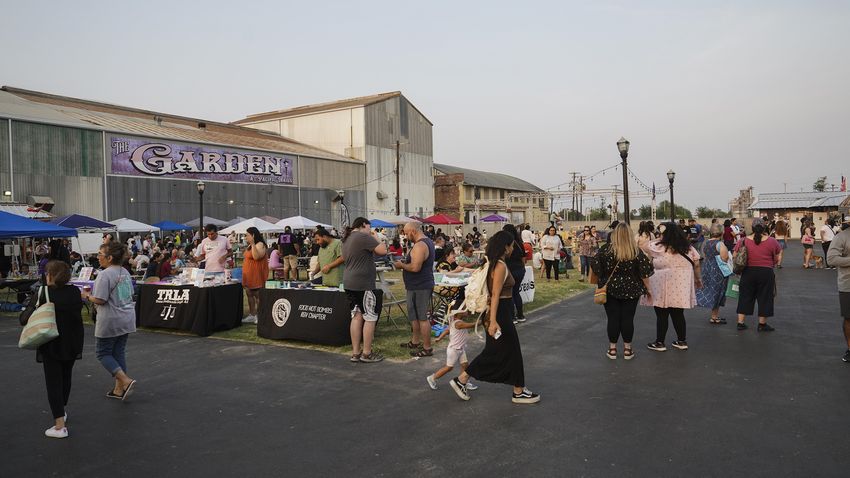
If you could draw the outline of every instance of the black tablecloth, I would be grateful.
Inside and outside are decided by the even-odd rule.
[[[258,316],[258,327],[257,332],[259,336],[272,339],[293,339],[328,345],[345,345],[351,343],[349,330],[350,320],[350,306],[345,292],[296,289],[261,289]]]
[[[141,284],[137,315],[137,322],[139,326],[165,328],[188,331],[205,337],[216,331],[227,330],[240,326],[243,315],[243,290],[240,283],[212,287],[199,288],[190,285],[180,286],[149,284]]]

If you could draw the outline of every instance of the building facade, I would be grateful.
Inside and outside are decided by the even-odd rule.
[[[550,198],[543,190],[532,184],[509,175],[481,171],[441,164],[434,164],[434,200],[436,213],[443,213],[458,218],[468,225],[478,225],[482,218],[495,214],[505,217],[513,224],[530,223],[535,230],[549,224],[550,210]]]
[[[766,216],[771,219],[776,215],[788,218],[791,226],[791,238],[801,238],[800,229],[802,219],[806,217],[813,221],[817,229],[824,224],[829,217],[841,217],[841,203],[848,201],[848,192],[822,192],[812,191],[804,192],[760,193],[750,207],[752,215],[759,217]]]
[[[732,217],[741,218],[753,217],[750,208],[755,200],[755,197],[753,193],[753,187],[749,186],[748,188],[740,190],[739,196],[729,201],[729,210]]]
[[[398,214],[409,215],[429,215],[434,209],[433,178],[433,152],[432,123],[399,92],[381,94],[251,115],[233,124],[267,131],[347,157],[366,162],[366,206],[370,215]]]
[[[273,134],[236,126],[7,87],[0,89],[0,187],[8,201],[33,203],[34,197],[49,197],[55,204],[51,212],[57,215],[79,213],[106,220],[126,217],[149,223],[164,220],[185,222],[199,217],[200,200],[197,186],[198,180],[205,183],[203,214],[225,220],[238,216],[249,217],[268,215],[279,217],[302,215],[318,221],[339,225],[347,218],[365,213],[365,163]],[[342,202],[337,191],[344,191]]]

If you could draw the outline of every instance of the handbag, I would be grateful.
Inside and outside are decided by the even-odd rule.
[[[724,277],[728,277],[733,275],[733,269],[734,265],[731,256],[728,261],[724,261],[719,253],[719,249],[720,241],[717,244],[718,253],[715,257],[716,262],[721,273]]]
[[[613,276],[619,265],[619,261],[617,263],[606,281],[605,285],[597,288],[594,292],[594,303],[596,304],[603,305],[607,303],[607,284]]]
[[[814,245],[815,241],[814,236],[804,235],[801,240],[801,243],[805,245]]]
[[[727,287],[725,293],[726,297],[735,299],[739,299],[739,284],[740,280],[736,277],[732,277],[728,280]]]
[[[733,253],[733,272],[740,275],[747,266],[748,262],[748,253],[746,245],[746,239],[743,239],[739,249]]]
[[[47,286],[39,289],[39,299],[41,294],[41,290],[44,289],[46,299],[45,303],[35,308],[29,317],[20,337],[18,344],[19,348],[30,349],[35,349],[59,336],[58,328],[56,323],[55,308],[54,304],[50,300]]]

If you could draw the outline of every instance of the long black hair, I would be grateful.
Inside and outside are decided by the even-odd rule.
[[[679,254],[687,255],[691,247],[689,242],[682,229],[672,222],[666,224],[664,231],[661,236],[659,243]]]
[[[639,225],[638,234],[640,236],[646,235],[650,237],[654,237],[655,233],[655,226],[653,221],[641,221]]]
[[[753,233],[754,235],[753,239],[757,246],[761,243],[766,232],[766,229],[764,223],[760,221],[756,221],[752,226]]]
[[[522,240],[521,236],[516,227],[512,224],[505,224],[501,230],[508,233],[512,236],[514,241],[522,245]]]
[[[354,230],[359,229],[366,225],[371,225],[370,221],[363,217],[358,217],[352,222],[351,226],[347,227],[346,228],[344,235],[342,239],[342,243],[346,241]]]
[[[485,255],[487,257],[489,270],[488,271],[488,284],[493,272],[494,264],[496,263],[504,257],[508,246],[516,242],[516,238],[507,230],[502,230],[494,234],[487,243]]]
[[[267,245],[266,244],[261,234],[257,228],[252,226],[253,227],[249,227],[246,231],[246,234],[251,235],[254,241],[254,244],[262,243],[265,247]]]

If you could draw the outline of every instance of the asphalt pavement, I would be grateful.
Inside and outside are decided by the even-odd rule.
[[[33,352],[16,349],[19,328],[15,317],[0,317],[0,477],[343,476],[549,476],[846,477],[850,472],[849,417],[850,365],[840,361],[844,350],[834,270],[802,270],[800,246],[793,244],[778,277],[776,332],[759,334],[754,327],[740,333],[734,328],[734,299],[722,311],[729,325],[709,325],[707,309],[687,310],[689,351],[650,352],[644,345],[654,339],[655,319],[651,309],[639,307],[636,322],[636,358],[630,362],[606,359],[605,314],[587,293],[535,313],[519,328],[529,387],[543,396],[539,405],[512,405],[509,386],[482,383],[469,402],[459,401],[443,378],[437,391],[429,390],[424,378],[445,362],[444,350],[432,358],[402,363],[350,364],[347,357],[322,352],[148,332],[132,334],[128,347],[128,372],[140,382],[126,404],[105,398],[111,379],[95,359],[92,329],[88,330],[83,360],[77,363],[69,408],[69,439],[47,439],[42,432],[52,424],[41,369]],[[472,356],[482,345],[473,340]],[[675,336],[671,325],[667,346]]]

